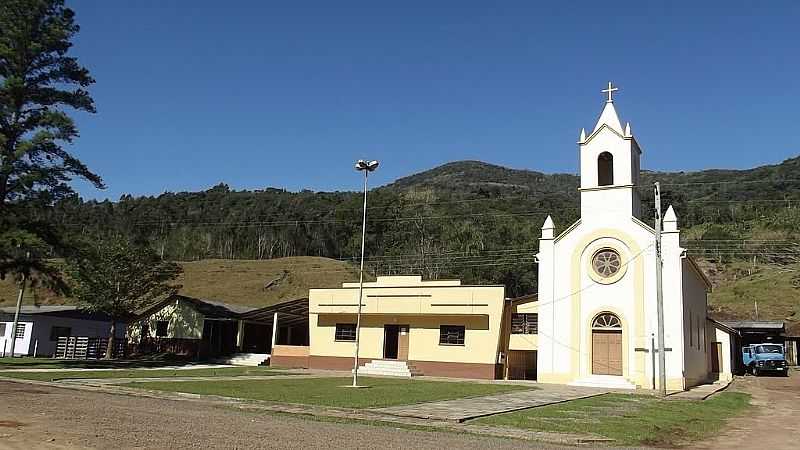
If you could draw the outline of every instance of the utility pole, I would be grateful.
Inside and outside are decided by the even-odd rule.
[[[655,196],[655,224],[656,246],[656,287],[657,313],[658,355],[659,377],[659,387],[661,396],[666,396],[666,372],[665,333],[663,301],[663,287],[662,272],[663,266],[662,243],[662,222],[661,203],[660,182],[655,182],[654,190]]]
[[[12,328],[10,350],[10,355],[13,359],[14,356],[16,339],[22,300],[24,295],[27,279],[27,267],[23,267],[22,278],[20,284]],[[30,257],[30,250],[26,254],[26,264]]]

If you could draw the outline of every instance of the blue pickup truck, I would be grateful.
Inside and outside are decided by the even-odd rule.
[[[757,376],[762,373],[771,372],[779,373],[788,376],[789,372],[788,364],[785,358],[783,345],[766,343],[744,346],[742,349],[742,359],[745,366],[750,373]]]

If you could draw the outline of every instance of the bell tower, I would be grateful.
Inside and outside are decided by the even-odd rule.
[[[602,90],[607,97],[604,107],[593,130],[589,135],[582,128],[579,140],[580,169],[581,215],[583,221],[610,216],[617,217],[622,215],[640,218],[641,204],[638,188],[640,183],[640,162],[641,150],[631,132],[630,122],[623,128],[615,108],[613,95],[618,89],[609,82],[607,88]]]

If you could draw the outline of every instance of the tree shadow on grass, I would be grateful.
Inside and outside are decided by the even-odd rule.
[[[145,368],[153,368],[178,365],[189,365],[198,363],[189,358],[171,354],[154,354],[145,356],[146,357],[115,360],[76,360],[40,358],[28,358],[24,361],[16,361],[5,358],[0,359],[0,370],[46,368],[61,369],[122,369]]]

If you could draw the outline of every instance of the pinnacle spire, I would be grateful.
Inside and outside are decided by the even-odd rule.
[[[673,232],[678,231],[678,225],[677,216],[671,204],[663,215],[663,232]]]
[[[677,222],[677,217],[672,205],[669,205],[668,209],[667,210],[664,215],[663,221],[666,222]]]
[[[548,215],[541,229],[542,231],[542,239],[554,239],[554,231],[555,227],[552,218]]]
[[[586,133],[585,128],[582,128],[581,131],[578,144],[579,143],[584,143],[586,140]]]

